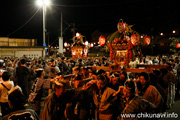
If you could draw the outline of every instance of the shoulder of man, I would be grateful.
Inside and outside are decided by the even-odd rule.
[[[39,120],[39,118],[35,111],[31,109],[26,109],[22,110],[19,110],[11,113],[5,116],[4,116],[2,120],[9,120],[14,119],[12,120],[16,119],[20,119],[20,118],[24,119],[35,120]]]

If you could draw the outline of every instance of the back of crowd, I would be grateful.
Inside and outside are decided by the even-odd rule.
[[[128,73],[124,71],[118,72],[104,71],[103,69],[97,70],[92,69],[92,67],[85,65],[82,59],[79,59],[75,65],[75,62],[65,61],[65,57],[59,60],[52,59],[47,62],[40,60],[27,62],[24,58],[18,61],[14,61],[14,69],[10,73],[7,69],[11,66],[4,67],[4,64],[0,64],[0,69],[2,68],[1,76],[0,93],[1,112],[4,119],[5,120],[9,117],[17,116],[22,117],[27,117],[26,114],[33,116],[34,119],[51,120],[57,119],[62,120],[89,120],[93,119],[100,120],[132,119],[123,114],[134,114],[133,119],[141,119],[136,116],[140,113],[163,113],[174,104],[175,94],[175,90],[177,83],[177,76],[173,73],[171,64],[166,64],[168,65],[167,69],[154,70],[153,73],[141,72],[143,73]],[[24,99],[23,100],[24,106],[18,107],[8,104],[9,103],[14,103],[8,99],[9,93],[15,86],[20,89]],[[28,111],[28,108],[32,108],[33,109]],[[10,63],[6,64],[10,66]],[[176,68],[177,71],[180,68]]]

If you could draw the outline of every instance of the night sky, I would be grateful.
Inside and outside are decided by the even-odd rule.
[[[91,41],[91,34],[96,30],[106,33],[114,33],[117,29],[117,24],[120,19],[123,19],[126,23],[130,25],[134,25],[132,29],[142,34],[152,35],[156,35],[162,32],[166,34],[170,32],[175,29],[180,29],[180,13],[179,4],[178,0],[108,0],[110,1],[102,0],[51,0],[52,4],[50,8],[47,8],[46,27],[47,31],[49,34],[49,43],[54,45],[59,43],[57,39],[60,35],[61,11],[63,14],[63,19],[64,41],[72,42],[71,38],[73,37],[72,27],[73,23],[75,24],[75,32],[79,32],[85,36],[87,40]],[[38,10],[38,6],[35,4],[35,0],[6,0],[1,3],[1,10],[0,35],[1,37],[20,38],[32,38],[38,40],[38,45],[42,47],[42,9]]]

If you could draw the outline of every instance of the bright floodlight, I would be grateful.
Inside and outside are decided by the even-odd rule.
[[[37,5],[40,6],[49,6],[50,4],[50,0],[37,0]]]

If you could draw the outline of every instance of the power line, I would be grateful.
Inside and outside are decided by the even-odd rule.
[[[13,32],[7,35],[7,37],[11,36],[12,35],[21,29],[32,20],[32,18],[36,15],[40,8],[38,9],[37,10],[30,18],[31,19],[29,19],[21,26]]]
[[[53,4],[54,6],[63,7],[101,7],[114,6],[119,6],[116,4],[103,4],[89,5],[61,5]]]

